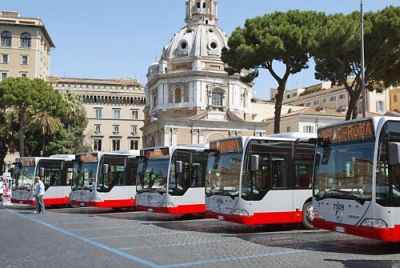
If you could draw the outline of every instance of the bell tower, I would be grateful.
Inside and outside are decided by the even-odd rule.
[[[186,23],[190,25],[197,24],[216,25],[218,20],[217,15],[217,0],[186,0]]]

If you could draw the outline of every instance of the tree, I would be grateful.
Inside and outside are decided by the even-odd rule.
[[[339,84],[345,87],[350,99],[346,116],[346,120],[355,119],[358,115],[357,104],[362,93],[361,63],[360,20],[360,12],[355,12],[348,15],[339,14],[333,15],[328,17],[326,26],[321,34],[317,44],[312,51],[316,64],[316,71],[315,75],[316,79],[332,81],[333,84]],[[366,13],[365,18],[365,79],[369,90],[379,90],[398,81],[400,68],[400,52],[399,48],[400,38],[400,8],[391,7],[375,13]]]
[[[14,145],[18,139],[18,146],[21,156],[26,155],[44,155],[64,153],[75,153],[81,150],[88,150],[83,144],[84,131],[87,125],[86,113],[84,109],[77,98],[69,94],[63,94],[53,89],[51,85],[44,80],[23,78],[9,78],[4,80],[0,84],[0,162],[3,163],[4,158],[8,151],[15,148]]]
[[[31,112],[29,108],[31,107],[38,98],[37,91],[36,93],[32,86],[32,81],[26,78],[10,78],[3,81],[0,85],[0,91],[2,91],[2,99],[3,103],[7,103],[17,115],[18,128],[18,135],[19,151],[21,156],[24,156],[25,150],[25,136],[28,126],[28,119]]]
[[[40,130],[40,133],[42,137],[42,146],[41,155],[43,156],[46,151],[46,147],[47,141],[50,137],[54,135],[63,127],[60,119],[55,117],[51,115],[46,111],[42,111],[37,113],[32,117],[32,122],[33,126],[38,126]]]
[[[228,48],[223,49],[222,60],[230,67],[226,68],[229,74],[239,73],[243,74],[245,69],[247,75],[242,77],[243,81],[250,82],[258,77],[260,69],[266,69],[277,83],[277,93],[275,97],[275,109],[274,130],[275,134],[280,132],[280,121],[283,97],[289,77],[307,68],[310,57],[310,52],[316,43],[315,40],[318,33],[325,20],[325,14],[308,11],[296,11],[278,12],[247,20],[245,24],[244,28],[237,28],[232,34],[228,42]],[[276,63],[280,63],[284,65],[284,70],[283,74],[279,74],[276,67]]]

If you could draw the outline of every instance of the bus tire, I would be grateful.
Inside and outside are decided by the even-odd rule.
[[[314,228],[312,224],[313,217],[313,213],[312,200],[308,201],[303,205],[303,226],[307,229],[312,229]]]

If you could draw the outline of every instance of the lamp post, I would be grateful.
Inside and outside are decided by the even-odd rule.
[[[361,83],[362,101],[363,99],[362,108],[363,118],[366,118],[367,114],[367,95],[365,81],[365,56],[364,35],[364,0],[361,0],[360,6],[361,20]]]

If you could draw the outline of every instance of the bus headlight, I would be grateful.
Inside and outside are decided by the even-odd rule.
[[[250,216],[250,214],[247,210],[243,209],[234,209],[232,212],[233,215],[244,216]]]
[[[361,226],[377,228],[388,228],[388,225],[384,220],[380,219],[376,219],[366,218],[361,224]]]

